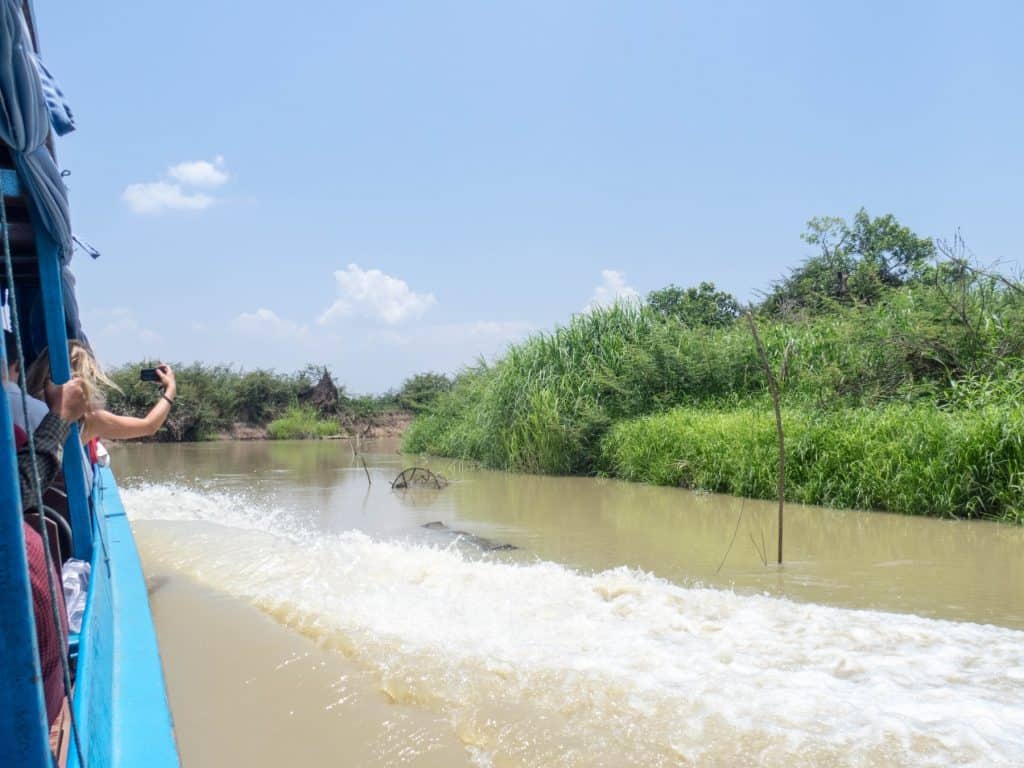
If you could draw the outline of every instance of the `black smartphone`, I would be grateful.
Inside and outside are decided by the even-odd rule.
[[[157,375],[157,368],[144,368],[140,370],[140,380],[154,382],[160,381]]]

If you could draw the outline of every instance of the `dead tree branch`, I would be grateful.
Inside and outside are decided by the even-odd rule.
[[[775,412],[778,442],[779,465],[778,472],[778,501],[779,505],[778,520],[778,565],[783,563],[783,527],[785,483],[785,456],[784,435],[780,403],[778,384],[760,337],[752,311],[748,310],[747,317],[757,350],[767,378]]]

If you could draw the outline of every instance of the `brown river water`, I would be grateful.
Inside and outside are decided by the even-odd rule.
[[[777,508],[769,503],[598,479],[543,477],[484,471],[454,462],[400,456],[395,442],[364,443],[365,470],[346,441],[122,446],[111,453],[146,571],[181,755],[185,767],[238,765],[444,766],[1024,766],[1024,528],[990,523],[934,520],[786,505],[785,565],[774,565]],[[447,487],[392,491],[390,482],[404,466],[423,462],[451,480]]]

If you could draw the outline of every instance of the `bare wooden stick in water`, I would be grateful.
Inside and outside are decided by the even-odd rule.
[[[742,519],[745,502],[745,498],[741,501],[741,505],[736,525],[728,547],[718,567],[715,572],[715,576],[720,572],[734,544]]]
[[[783,563],[783,525],[785,481],[784,477],[785,469],[785,459],[784,436],[780,404],[778,385],[759,335],[752,311],[748,310],[747,317],[768,382],[775,412],[778,441],[779,464],[778,475],[778,501],[779,505],[778,522],[778,565]]]
[[[759,544],[752,531],[748,531],[748,535],[756,552],[757,552],[761,561],[764,566],[767,566],[767,558],[764,546],[763,532],[763,528],[760,529],[761,537],[761,543]]]

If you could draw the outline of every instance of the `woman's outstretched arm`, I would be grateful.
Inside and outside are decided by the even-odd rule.
[[[176,396],[176,384],[173,370],[168,365],[161,365],[157,369],[157,376],[166,389],[145,417],[140,418],[116,415],[106,410],[93,411],[85,416],[85,424],[82,433],[82,441],[86,442],[96,437],[111,439],[128,439],[151,436],[156,433],[165,422],[170,412],[172,403]]]

